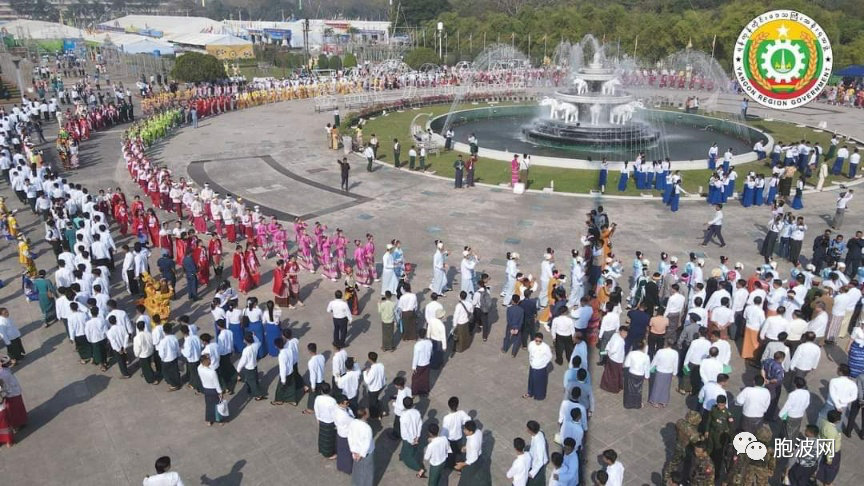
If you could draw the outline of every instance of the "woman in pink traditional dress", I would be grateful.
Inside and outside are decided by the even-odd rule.
[[[276,255],[280,257],[285,258],[285,254],[287,253],[287,232],[283,228],[281,224],[276,224],[276,230],[272,234],[272,239],[275,250]]]
[[[332,244],[330,240],[326,235],[322,235],[323,242],[322,243],[322,253],[321,251],[320,256],[322,267],[322,274],[325,278],[329,278],[331,281],[335,282],[339,276],[339,271],[331,253],[331,248]]]
[[[304,232],[301,237],[299,244],[301,256],[300,262],[300,266],[311,273],[315,273],[315,264],[312,252],[313,241],[312,237]]]
[[[270,247],[268,244],[268,226],[264,221],[264,217],[260,217],[255,227],[255,233],[256,239],[255,239],[257,246],[263,250],[262,259],[266,260],[268,256]]]
[[[337,228],[336,232],[331,239],[334,252],[334,259],[337,270],[344,273],[348,267],[346,263],[346,251],[347,241],[341,229]]]
[[[320,222],[315,222],[314,232],[316,253],[319,255],[319,261],[322,251],[324,231],[326,230],[326,225],[321,225]]]
[[[366,255],[366,264],[369,274],[370,279],[375,281],[379,281],[379,277],[377,273],[375,258],[375,250],[374,237],[370,234],[366,234],[367,241],[364,246],[364,250]]]
[[[365,287],[369,287],[371,280],[367,267],[365,249],[360,240],[355,240],[355,249],[353,254],[355,271],[354,271],[356,282]]]
[[[300,217],[295,219],[294,226],[295,238],[295,242],[299,248],[304,233],[307,225]]]
[[[519,182],[520,164],[518,159],[518,155],[514,155],[514,157],[511,162],[511,186],[515,186],[515,184]]]
[[[272,251],[278,254],[278,250],[275,244],[275,236],[277,232],[281,232],[281,227],[278,222],[276,218],[271,216],[271,221],[266,225],[267,235],[267,243],[264,249],[265,255],[270,254]]]

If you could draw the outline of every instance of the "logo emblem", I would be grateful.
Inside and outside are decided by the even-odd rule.
[[[759,104],[772,108],[784,110],[796,108],[813,100],[827,85],[832,70],[833,56],[829,39],[820,25],[805,15],[793,10],[774,10],[756,17],[742,30],[735,44],[733,60],[735,76],[743,91]]]

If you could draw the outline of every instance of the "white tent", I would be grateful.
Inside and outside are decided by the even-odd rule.
[[[175,49],[171,44],[152,39],[147,39],[143,39],[128,43],[120,44],[119,46],[125,54],[138,54],[142,53],[149,54],[154,54],[157,50],[162,56],[175,54]]]
[[[202,48],[208,45],[252,45],[250,41],[228,34],[200,33],[195,34],[191,34],[176,36],[170,39],[173,44],[193,46]]]
[[[83,30],[57,23],[34,20],[22,19],[18,19],[7,23],[2,26],[8,34],[16,38],[45,40],[50,39],[79,38],[83,37],[84,32]]]
[[[165,16],[149,15],[128,15],[123,17],[104,22],[100,26],[110,29],[123,29],[129,32],[135,32],[142,29],[152,32],[158,30],[163,40],[173,41],[175,37],[196,33],[223,33],[223,23],[204,17]]]

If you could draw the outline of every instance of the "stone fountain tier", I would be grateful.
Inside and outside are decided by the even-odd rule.
[[[617,105],[631,102],[634,98],[632,94],[620,92],[614,95],[608,95],[597,92],[590,92],[579,94],[572,90],[568,91],[556,91],[555,98],[561,101],[577,104],[594,104],[607,105],[612,104]]]
[[[659,137],[659,132],[646,123],[637,121],[632,121],[625,125],[616,125],[604,123],[599,125],[569,123],[559,120],[544,119],[536,121],[532,124],[523,128],[523,133],[532,138],[556,145],[589,145],[622,144],[638,142],[643,143],[656,141]]]
[[[617,77],[617,75],[614,69],[606,68],[599,66],[590,66],[581,68],[573,75],[586,81],[603,82],[608,81]]]

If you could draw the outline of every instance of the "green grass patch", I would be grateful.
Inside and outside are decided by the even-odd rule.
[[[447,113],[451,108],[450,103],[396,112],[392,112],[367,120],[363,128],[364,140],[368,141],[374,133],[380,141],[379,160],[388,164],[393,163],[392,140],[397,137],[402,143],[402,163],[407,162],[407,153],[411,144],[410,123],[420,113],[431,113],[433,117]],[[555,192],[587,193],[598,188],[599,170],[573,169],[535,166],[530,169],[528,189],[541,189],[549,186],[553,180]],[[830,144],[831,133],[817,133],[809,128],[801,128],[789,123],[777,121],[768,122],[760,120],[747,123],[772,135],[776,141],[809,140],[814,143],[819,143],[825,150]],[[495,185],[510,182],[510,163],[480,156],[475,171],[475,181]],[[427,158],[427,166],[441,176],[452,177],[454,173],[453,165],[459,152],[451,151],[438,155],[430,154]],[[701,186],[705,192],[712,171],[702,170],[682,171],[684,189],[694,194]],[[618,192],[617,188],[620,172],[612,169],[608,176],[606,192],[611,195],[628,195],[635,196],[649,192],[637,190],[631,179],[626,192]],[[751,171],[771,176],[768,160],[735,166],[740,177]],[[456,108],[466,109],[488,106],[484,103],[476,104],[467,103]],[[346,125],[347,121],[342,125],[342,133],[354,134]],[[834,177],[830,175],[825,184],[830,184]],[[733,118],[719,113],[718,118]],[[422,117],[419,122],[425,123],[428,118]],[[848,180],[842,176],[836,179],[843,181]],[[706,146],[706,168],[708,147]],[[739,191],[741,186],[740,178],[738,185]],[[653,191],[658,196],[660,191]]]

